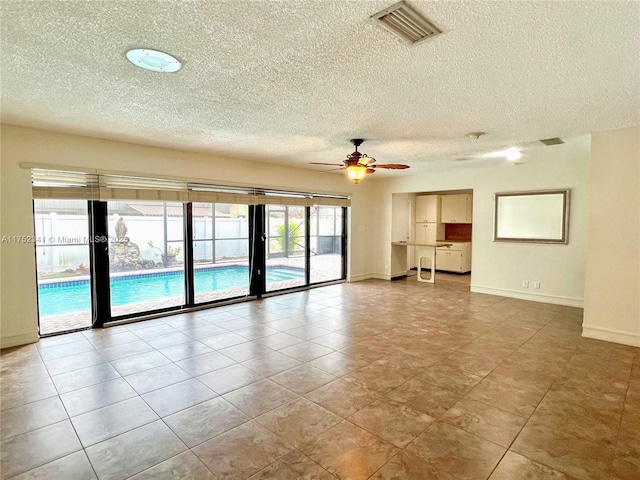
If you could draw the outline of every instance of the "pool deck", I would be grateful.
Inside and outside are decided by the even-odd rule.
[[[47,316],[40,319],[40,334],[43,335],[90,327],[91,323],[91,311],[87,310],[65,314]],[[112,316],[121,316],[178,306],[182,304],[184,300],[182,296],[176,296],[112,307]],[[313,257],[313,264],[314,282],[320,282],[334,280],[340,277],[340,255],[330,254]],[[204,303],[233,298],[248,296],[248,290],[245,286],[241,288],[196,294],[198,303]],[[268,260],[268,266],[300,267],[300,258],[279,258]],[[299,278],[277,282],[273,282],[269,284],[271,291],[301,286]],[[76,277],[72,280],[86,279],[84,277]],[[128,272],[128,274],[140,274],[141,272]]]

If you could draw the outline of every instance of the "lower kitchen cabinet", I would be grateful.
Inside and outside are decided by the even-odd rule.
[[[471,242],[457,242],[448,247],[438,247],[436,250],[436,269],[438,270],[462,273],[471,272]]]

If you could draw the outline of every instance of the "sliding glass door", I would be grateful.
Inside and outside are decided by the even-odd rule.
[[[249,205],[212,203],[194,203],[192,210],[194,278],[195,303],[198,304],[249,295],[250,277],[249,252]]]
[[[87,201],[81,200],[35,199],[34,203],[35,239],[36,249],[39,325],[40,335],[57,333],[91,326],[91,312],[92,304],[90,280],[90,244],[88,206]]]
[[[111,298],[111,317],[117,317],[185,305],[184,240],[183,203],[111,201],[107,204],[109,240],[109,267]]]
[[[344,277],[343,258],[343,228],[344,220],[342,207],[312,206],[310,214],[310,283],[316,283],[339,280]]]
[[[307,269],[306,258],[306,207],[281,205],[267,205],[265,210],[266,222],[266,246],[265,250],[266,272],[266,292],[307,285],[306,274]]]
[[[228,300],[246,298],[343,279],[345,270],[345,207],[287,205],[281,204],[252,206],[235,203],[193,203],[129,200],[98,201],[45,199],[34,201],[40,330],[43,335],[94,326],[151,313],[165,312]]]

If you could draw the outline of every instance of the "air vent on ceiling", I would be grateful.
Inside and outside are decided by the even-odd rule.
[[[541,139],[540,142],[548,146],[554,145],[565,144],[563,143],[565,142],[558,137],[554,137],[556,138]]]
[[[430,38],[443,32],[423,15],[403,1],[402,1],[370,17],[376,19],[380,25],[405,41],[411,44]]]

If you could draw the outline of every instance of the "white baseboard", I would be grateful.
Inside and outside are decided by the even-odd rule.
[[[2,349],[34,343],[39,341],[39,336],[37,331],[33,331],[35,332],[31,332],[15,335],[11,335],[3,336],[0,340],[0,347]]]
[[[366,280],[373,277],[371,277],[371,274],[370,274],[360,274],[356,275],[350,275],[348,279],[348,282],[356,282]]]
[[[387,274],[373,273],[370,278],[375,279],[383,280],[387,280],[387,281],[391,280],[391,276]]]
[[[640,347],[640,334],[626,332],[593,326],[588,326],[583,324],[583,329],[582,336],[588,338],[618,343],[636,347]]]
[[[487,294],[506,297],[545,303],[567,306],[582,308],[584,307],[584,299],[576,298],[536,293],[530,293],[514,290],[504,289],[492,287],[487,287],[475,285],[471,285],[470,289],[471,292]]]
[[[354,275],[350,276],[348,281],[351,282],[356,282],[371,279],[390,280],[391,278],[390,276],[386,274],[372,273],[366,273],[368,274],[364,274]]]

